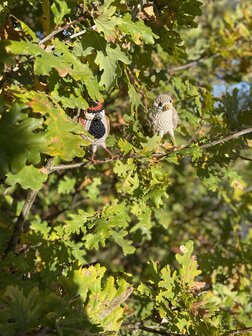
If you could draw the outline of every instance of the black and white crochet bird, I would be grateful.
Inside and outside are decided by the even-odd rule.
[[[107,149],[106,144],[106,140],[108,135],[110,131],[110,125],[109,118],[105,114],[104,106],[102,102],[95,102],[91,101],[87,110],[86,111],[82,111],[81,116],[79,119],[80,124],[85,128],[85,130],[93,136],[93,139],[83,134],[82,137],[88,140],[92,143],[92,161],[94,160],[96,151],[98,147],[104,148],[109,154],[113,159],[113,154]]]
[[[167,94],[159,94],[155,99],[149,113],[150,121],[152,130],[154,134],[159,134],[161,138],[167,133],[170,135],[173,145],[176,146],[175,138],[174,136],[174,132],[177,126],[179,121],[179,117],[177,111],[173,106],[171,97]]]

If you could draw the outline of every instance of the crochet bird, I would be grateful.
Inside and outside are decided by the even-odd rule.
[[[173,145],[176,146],[175,138],[174,136],[174,132],[177,126],[179,121],[179,117],[177,111],[173,106],[171,97],[167,94],[159,94],[155,99],[149,115],[150,119],[151,127],[154,134],[159,134],[162,139],[164,135],[168,133],[170,135]]]
[[[106,144],[106,140],[108,135],[110,131],[110,125],[109,118],[105,114],[104,106],[102,102],[97,102],[91,101],[87,110],[86,111],[82,111],[81,116],[79,119],[80,124],[85,128],[85,130],[93,136],[93,139],[83,134],[82,137],[87,140],[89,140],[92,144],[92,156],[91,160],[94,161],[95,155],[98,147],[104,148],[107,153],[113,158],[113,154],[107,149]]]

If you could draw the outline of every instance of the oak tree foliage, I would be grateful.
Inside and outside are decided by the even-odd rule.
[[[7,0],[0,2],[0,176],[1,180],[0,221],[1,230],[0,335],[160,335],[229,335],[235,332],[246,334],[252,326],[251,276],[252,272],[252,215],[252,153],[251,46],[251,1],[160,0],[152,1],[106,0],[100,1],[78,0]],[[80,135],[85,132],[77,120],[81,111],[87,108],[89,99],[102,100],[111,123],[111,131],[107,144],[116,157],[110,161],[102,150],[98,152],[98,162],[90,164],[89,142]],[[170,92],[181,120],[176,133],[178,148],[165,147],[160,155],[155,153],[161,139],[149,131],[148,110],[156,94]]]

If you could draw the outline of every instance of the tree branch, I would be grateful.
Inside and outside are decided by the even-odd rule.
[[[129,323],[127,324],[123,324],[124,329],[129,330],[129,329],[134,330],[140,330],[147,331],[153,334],[167,336],[182,336],[182,334],[170,332],[168,332],[163,329],[156,329],[156,327],[146,326],[142,323],[144,322],[137,322],[133,324]],[[187,334],[183,334],[183,336],[187,336]]]
[[[226,336],[231,336],[235,335],[244,334],[250,332],[252,332],[252,327],[248,327],[246,328],[240,329],[228,331],[226,334]]]
[[[68,23],[62,27],[60,27],[55,30],[48,35],[44,38],[38,42],[38,45],[42,45],[43,44],[49,40],[50,40],[56,35],[62,31],[77,23],[78,23],[84,20],[84,18],[83,16],[73,21]]]
[[[186,64],[179,66],[173,67],[169,69],[168,70],[169,73],[172,74],[175,72],[187,69],[191,67],[194,67],[199,63],[205,59],[206,59],[206,54],[204,53],[197,58],[197,59],[190,61]]]
[[[89,30],[94,30],[96,29],[96,25],[94,25],[88,28],[78,32],[70,36],[70,39],[73,39],[82,35],[86,33],[88,29]]]
[[[143,325],[140,325],[138,328],[138,329],[149,332],[153,334],[161,335],[166,336],[182,336],[182,334],[172,333],[167,332],[164,330],[159,330],[152,327],[148,327]],[[185,336],[188,334],[183,334],[183,336]]]
[[[156,153],[152,154],[151,158],[156,158],[154,157],[161,159],[167,157],[172,153],[178,153],[186,148],[193,148],[195,147],[203,149],[207,149],[226,142],[252,132],[252,128],[248,128],[248,129],[243,130],[229,135],[220,139],[215,140],[206,144],[199,145],[199,146],[190,147],[191,142],[188,143],[178,148],[174,148],[174,149],[168,152],[164,153]],[[128,159],[130,158],[134,158],[138,159],[145,158],[145,155],[136,153],[134,154],[123,156],[117,156],[113,158],[102,160],[97,161],[93,162],[89,161],[81,162],[70,164],[66,164],[55,166],[54,166],[48,170],[48,173],[51,173],[55,171],[72,169],[79,168],[85,166],[94,165],[94,166],[115,161]]]
[[[252,158],[243,156],[244,155],[238,155],[238,157],[246,161],[252,161]]]
[[[31,207],[35,200],[38,193],[38,191],[29,191],[28,195],[25,202],[23,206],[23,208],[14,226],[14,228],[6,249],[5,249],[3,257],[5,258],[10,251],[14,250],[17,244],[20,234],[23,230],[23,227],[27,217],[30,211]]]
[[[20,234],[23,230],[24,224],[30,212],[32,206],[36,198],[39,191],[40,190],[32,190],[28,192],[28,194],[26,200],[15,224],[14,227],[12,234],[10,238],[7,246],[4,252],[3,257],[4,259],[8,254],[8,253],[14,250],[18,242],[18,241]],[[53,163],[53,158],[50,158],[47,163],[46,165],[46,169],[50,169]]]
[[[175,67],[173,67],[167,70],[171,73],[172,75],[175,72],[182,70],[184,70],[191,67],[195,67],[198,63],[200,61],[194,61],[187,63],[187,64]]]
[[[249,128],[229,135],[221,139],[219,139],[207,144],[201,145],[200,148],[206,149],[228,141],[239,137],[241,136],[252,132],[252,128]]]
[[[4,253],[4,258],[12,250],[14,250],[17,244],[20,234],[23,230],[23,226],[29,214],[31,208],[37,196],[38,191],[29,191],[28,195],[22,210],[15,224],[13,232],[6,249]],[[94,161],[96,162],[87,161],[70,164],[66,164],[54,166],[52,166],[52,160],[54,159],[49,159],[48,163],[44,169],[44,173],[50,174],[50,173],[61,170],[65,170],[79,168],[85,166],[95,165],[99,165],[110,162],[132,158],[140,159],[146,157],[142,154],[135,153],[130,155],[124,156],[117,156],[113,158],[104,160]],[[203,149],[207,149],[226,142],[252,132],[252,127],[244,130],[234,133],[220,139],[215,140],[206,144],[203,144],[198,146],[190,147],[191,142],[178,148],[175,148],[171,151],[164,153],[155,153],[151,155],[151,158],[157,158],[162,159],[169,156],[172,153],[178,153],[186,148],[192,148],[197,147]]]

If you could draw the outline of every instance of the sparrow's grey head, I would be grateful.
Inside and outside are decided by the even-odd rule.
[[[164,111],[168,110],[172,108],[172,101],[171,97],[167,94],[159,94],[155,99],[153,103],[153,107],[156,109],[158,109]]]

